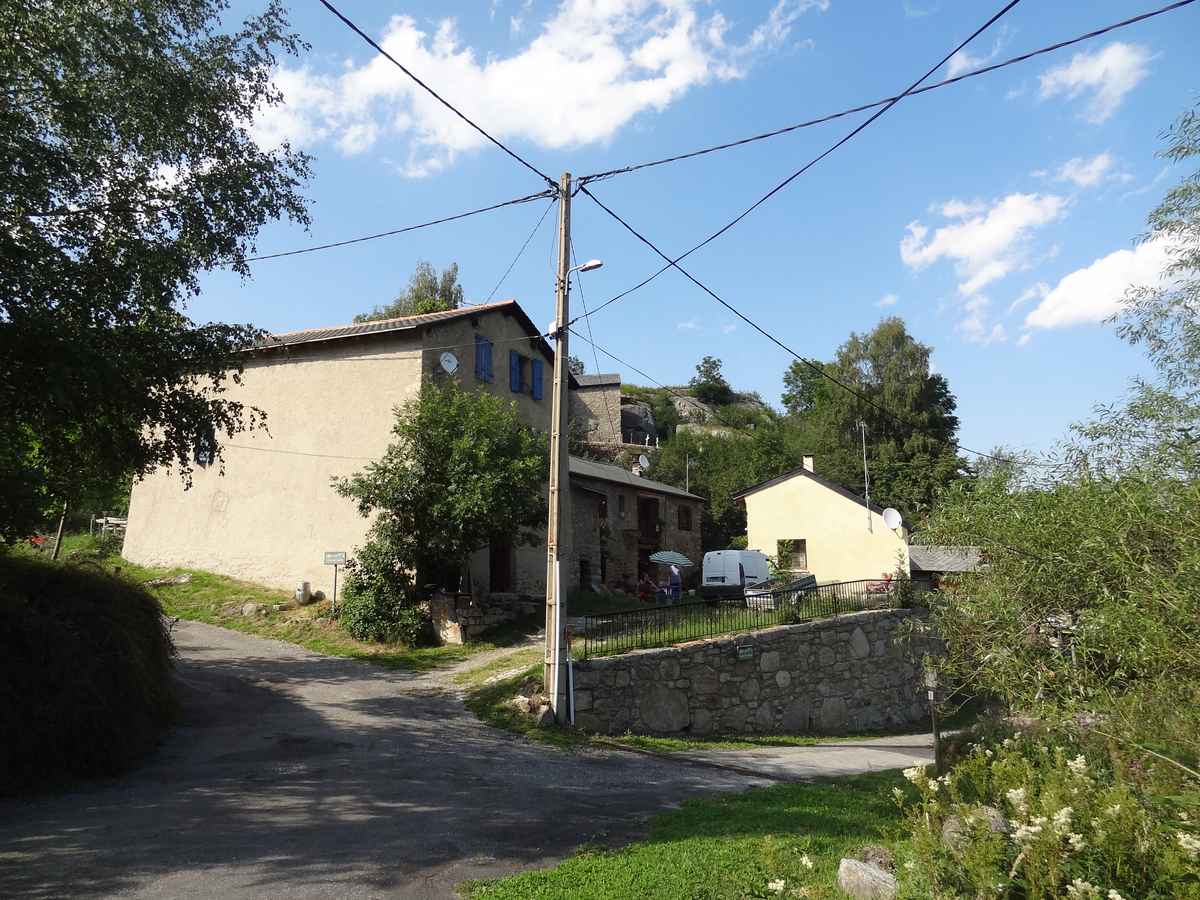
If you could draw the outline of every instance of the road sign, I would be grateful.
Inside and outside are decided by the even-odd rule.
[[[344,565],[347,560],[347,555],[345,551],[326,551],[324,554],[324,565]]]

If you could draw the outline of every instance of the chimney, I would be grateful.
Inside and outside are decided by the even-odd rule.
[[[810,472],[814,472],[814,457],[805,454],[802,459],[803,468]]]

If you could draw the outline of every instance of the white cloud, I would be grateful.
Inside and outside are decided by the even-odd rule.
[[[1127,289],[1132,285],[1161,286],[1160,274],[1168,261],[1167,245],[1163,240],[1144,242],[1132,250],[1117,250],[1065,276],[1025,318],[1025,327],[1047,329],[1102,321],[1120,309]]]
[[[922,18],[933,14],[937,12],[939,8],[937,2],[927,6],[923,4],[918,4],[911,1],[913,0],[903,0],[902,5],[905,15],[911,18]]]
[[[1032,338],[1031,334],[1027,332],[1021,335],[1017,341],[1015,346],[1022,348],[1027,346],[1030,342]]]
[[[1088,187],[1096,185],[1105,177],[1112,165],[1112,158],[1108,152],[1104,152],[1089,160],[1079,157],[1075,157],[1067,161],[1057,172],[1056,178],[1061,181],[1069,181],[1081,187]]]
[[[1001,25],[1000,32],[993,43],[991,51],[986,55],[974,56],[965,48],[954,53],[947,62],[947,68],[946,77],[951,78],[982,67],[990,63],[998,57],[1009,36],[1009,31],[1007,27]]]
[[[1044,282],[1038,282],[1025,291],[1008,307],[1007,314],[1011,315],[1015,311],[1029,302],[1033,300],[1042,300],[1050,293],[1050,286]]]
[[[729,323],[725,325],[721,329],[723,334],[731,334],[737,330],[737,323]]]
[[[511,32],[531,31],[527,44],[508,57],[483,54],[460,42],[454,18],[442,19],[431,34],[408,15],[393,16],[379,38],[380,45],[500,140],[522,139],[550,149],[605,141],[641,112],[663,110],[693,88],[715,81],[742,78],[757,59],[785,45],[804,12],[827,10],[830,0],[778,0],[765,18],[737,41],[734,27],[705,0],[563,0],[551,17],[535,29],[523,14],[510,17]],[[485,140],[377,54],[338,75],[319,73],[307,67],[278,69],[274,80],[286,99],[282,106],[260,110],[250,130],[260,143],[273,147],[286,140],[299,147],[331,140],[346,155],[358,154],[386,142],[389,152],[401,148],[401,172],[418,177],[449,166],[456,154],[483,146]]]
[[[1094,52],[1081,52],[1074,55],[1068,63],[1051,69],[1040,76],[1041,96],[1047,98],[1062,95],[1073,100],[1086,92],[1092,96],[1082,116],[1088,121],[1098,124],[1108,119],[1118,108],[1126,95],[1147,76],[1150,51],[1142,46],[1120,42],[1115,42]]]
[[[519,36],[523,28],[524,20],[522,16],[510,16],[509,26],[510,36],[515,37]]]
[[[880,308],[887,308],[896,305],[899,299],[895,293],[886,293],[875,305]]]
[[[967,315],[956,326],[957,331],[969,342],[984,345],[1004,342],[1007,338],[1006,329],[999,322],[988,325],[987,314],[991,300],[983,295],[976,295],[967,300],[964,306]]]
[[[681,322],[678,322],[676,326],[678,330],[685,331],[698,331],[700,327],[699,323],[694,319],[693,319]]]
[[[1031,232],[1056,220],[1066,208],[1066,199],[1052,194],[1023,194],[1017,193],[998,199],[988,206],[949,201],[941,206],[942,214],[952,222],[936,229],[930,237],[930,229],[919,221],[910,223],[900,245],[901,261],[917,272],[943,259],[954,262],[956,272],[962,280],[957,287],[962,296],[971,296],[1025,264],[1028,254],[1027,242]]]

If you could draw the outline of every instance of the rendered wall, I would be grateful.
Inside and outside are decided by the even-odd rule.
[[[895,571],[900,559],[907,570],[907,536],[903,529],[894,532],[886,527],[880,514],[870,512],[872,532],[867,530],[868,511],[861,501],[856,502],[806,476],[798,475],[746,497],[748,547],[776,557],[778,540],[803,539],[807,542],[807,569],[822,583],[873,578]]]

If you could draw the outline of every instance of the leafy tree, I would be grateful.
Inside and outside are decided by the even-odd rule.
[[[586,367],[583,360],[573,355],[569,355],[567,366],[570,373],[578,377],[586,373]]]
[[[689,382],[692,394],[702,402],[718,406],[730,403],[735,399],[735,395],[723,374],[721,360],[711,356],[705,356],[697,366],[695,375]]]
[[[439,275],[429,262],[423,260],[418,262],[407,287],[390,303],[375,307],[369,312],[356,315],[353,321],[357,323],[457,309],[464,304],[464,291],[458,281],[458,263],[452,263]]]
[[[929,370],[931,348],[914,340],[899,317],[884,318],[869,334],[851,334],[832,362],[819,364],[830,376],[852,387],[872,402],[866,402],[796,361],[785,376],[785,402],[792,411],[798,433],[808,445],[807,451],[817,458],[818,473],[858,493],[864,491],[860,421],[865,423],[872,498],[900,509],[909,523],[919,521],[930,509],[939,491],[960,476],[965,465],[953,446],[957,433],[956,401],[944,376]]]
[[[453,384],[425,384],[418,398],[397,410],[392,440],[383,457],[354,475],[333,481],[338,494],[354,500],[363,516],[375,516],[357,561],[365,577],[381,580],[397,589],[393,601],[403,606],[416,598],[409,588],[411,572],[419,589],[436,581],[455,584],[473,552],[497,541],[535,542],[546,511],[544,489],[548,460],[545,436],[522,422],[513,404],[484,391],[465,391]]]
[[[224,388],[239,377],[238,351],[261,334],[250,326],[194,323],[181,312],[185,299],[199,291],[199,272],[223,265],[248,276],[247,256],[262,225],[285,215],[307,225],[306,203],[298,191],[309,175],[309,159],[286,146],[264,151],[247,130],[258,110],[282,101],[271,81],[277,52],[294,53],[304,45],[288,29],[283,4],[277,0],[229,34],[221,30],[224,0],[138,0],[132,3],[20,0],[0,6],[0,65],[5,86],[0,98],[0,420],[0,542],[25,535],[64,500],[167,464],[189,474],[195,445],[216,432],[231,434],[257,423],[256,412],[224,397]]]

